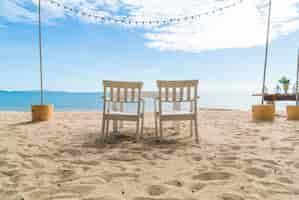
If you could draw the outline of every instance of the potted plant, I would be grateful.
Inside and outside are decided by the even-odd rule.
[[[279,80],[280,85],[281,84],[282,84],[284,91],[285,94],[287,94],[289,89],[290,80],[288,79],[284,76]]]

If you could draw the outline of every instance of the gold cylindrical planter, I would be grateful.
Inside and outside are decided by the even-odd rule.
[[[54,109],[54,105],[33,105],[31,106],[32,114],[32,120],[33,122],[44,121],[48,121],[53,117]]]
[[[287,119],[290,120],[299,120],[299,106],[287,106]]]
[[[252,108],[252,120],[255,121],[273,121],[275,118],[275,105],[273,104],[268,104],[266,105],[253,105]]]

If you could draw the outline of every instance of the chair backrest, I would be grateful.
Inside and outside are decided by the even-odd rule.
[[[143,86],[143,82],[133,82],[117,81],[113,81],[105,80],[103,81],[104,91],[104,99],[107,99],[113,102],[139,102],[141,98],[141,90]]]
[[[159,80],[157,81],[158,91],[159,89],[158,97],[160,101],[167,102],[174,102],[191,101],[196,99],[197,97],[198,84],[199,80],[193,80],[173,81],[165,81]]]

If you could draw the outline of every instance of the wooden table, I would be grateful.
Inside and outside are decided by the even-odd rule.
[[[274,103],[276,101],[296,101],[296,94],[264,94],[264,99],[266,102],[270,103]],[[263,95],[261,94],[255,94],[252,96],[258,96],[262,97]]]

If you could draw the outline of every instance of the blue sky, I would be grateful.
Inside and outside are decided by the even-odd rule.
[[[260,87],[263,69],[265,33],[265,11],[256,18],[252,17],[252,6],[256,9],[260,0],[256,0],[255,4],[241,5],[231,10],[224,11],[221,15],[210,16],[200,21],[160,28],[154,28],[128,27],[116,24],[101,24],[92,22],[77,16],[72,16],[50,7],[44,7],[44,19],[43,34],[45,81],[45,88],[49,90],[84,91],[94,91],[101,90],[101,80],[105,79],[120,80],[143,80],[147,90],[155,88],[155,79],[200,79],[203,90],[245,90],[256,91]],[[36,9],[36,2],[27,0],[20,4],[20,0],[7,0],[10,4],[0,3],[0,70],[0,89],[19,90],[29,90],[38,89],[39,85],[38,34],[36,22],[34,16]],[[275,85],[282,75],[286,75],[294,81],[297,62],[297,50],[299,46],[298,15],[297,2],[287,3],[285,10],[281,5],[284,1],[273,0],[282,8],[274,7],[273,12],[272,40],[270,50],[268,78],[268,84]],[[130,16],[143,14],[144,18],[165,10],[164,16],[171,16],[172,12],[161,4],[158,8],[147,1],[138,1],[133,10],[126,14]],[[99,0],[96,9],[102,12],[108,10],[110,14],[120,13],[125,2],[115,3],[111,7],[108,0],[103,5]],[[21,13],[15,13],[9,8],[12,4],[23,9]],[[188,8],[188,2],[193,6],[194,0],[187,0],[184,5]],[[79,7],[74,2],[69,6]],[[178,10],[182,9],[181,5],[176,5]],[[241,16],[238,21],[235,16]],[[290,16],[289,9],[293,10]]]

